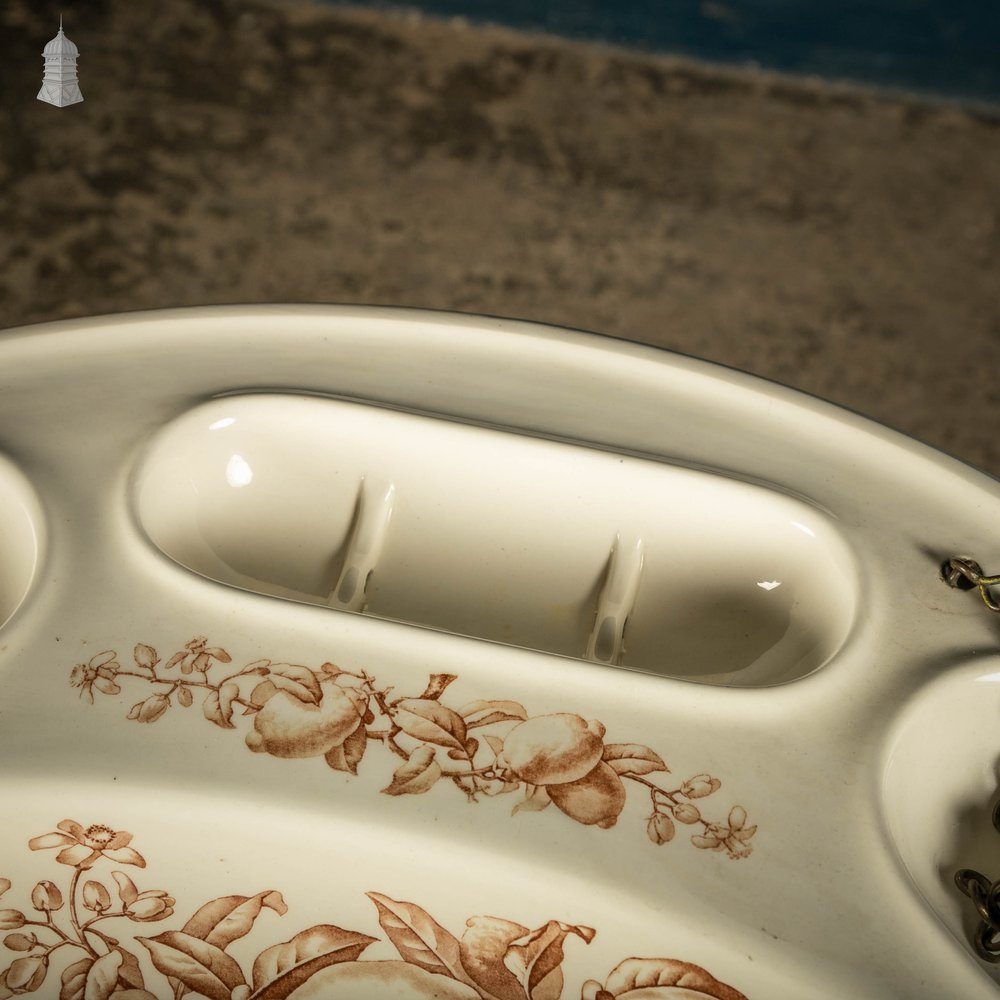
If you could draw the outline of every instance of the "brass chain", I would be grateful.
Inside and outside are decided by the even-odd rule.
[[[972,935],[972,944],[978,956],[985,961],[995,964],[1000,962],[1000,879],[992,882],[982,873],[972,869],[961,869],[955,873],[955,882],[960,891],[972,900],[980,920]],[[966,590],[977,589],[986,607],[993,612],[1000,613],[1000,604],[990,591],[991,587],[1000,585],[1000,576],[987,576],[978,562],[968,557],[953,557],[942,566],[942,578],[950,587]],[[992,822],[995,829],[1000,833],[1000,802],[992,813]]]
[[[955,881],[960,891],[972,900],[980,920],[972,935],[972,944],[978,956],[985,961],[993,964],[1000,963],[1000,879],[992,882],[982,873],[971,869],[961,869],[955,873]],[[994,828],[1000,833],[1000,802],[993,810],[992,820]]]
[[[1000,613],[1000,604],[988,588],[1000,585],[1000,576],[987,576],[978,562],[968,557],[953,557],[946,562],[942,568],[942,577],[948,585],[954,588],[967,590],[977,588],[984,603],[989,610]]]

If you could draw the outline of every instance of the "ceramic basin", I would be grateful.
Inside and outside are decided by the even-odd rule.
[[[955,891],[955,871],[970,868],[987,874],[991,880],[1000,874],[1000,835],[990,822],[999,797],[1000,761],[996,737],[1000,707],[1000,659],[969,652],[950,674],[929,684],[904,711],[889,750],[885,784],[885,801],[890,827],[901,858],[926,901],[958,940],[965,943],[979,921],[969,900]]]
[[[427,997],[491,1000],[909,1000],[994,997],[997,982],[968,945],[969,902],[952,887],[957,866],[1000,875],[1000,837],[988,824],[996,794],[998,626],[979,600],[941,582],[941,562],[960,553],[1000,566],[1000,492],[995,481],[862,418],[734,371],[590,335],[492,319],[379,309],[278,306],[193,310],[104,318],[9,331],[0,338],[0,779],[0,995],[130,1000]]]

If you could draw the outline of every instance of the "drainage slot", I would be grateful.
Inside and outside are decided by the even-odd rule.
[[[362,480],[356,504],[356,514],[347,549],[344,565],[337,583],[327,602],[329,607],[353,611],[364,611],[366,594],[387,534],[396,492],[393,484],[377,486]]]
[[[609,559],[606,581],[599,600],[595,628],[588,643],[586,654],[587,659],[612,664],[622,663],[625,626],[633,608],[638,590],[644,556],[644,545],[640,537],[623,544],[620,535],[616,540]]]

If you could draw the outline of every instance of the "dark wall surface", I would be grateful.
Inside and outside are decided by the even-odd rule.
[[[43,44],[55,33],[60,7],[45,0],[5,0],[0,21],[0,326],[125,310],[212,303],[282,301],[384,303],[486,312],[584,328],[679,350],[765,375],[864,412],[995,472],[1000,472],[1000,197],[1000,117],[990,113],[605,48],[464,25],[297,3],[164,0],[153,18],[145,5],[104,0],[63,4],[67,34],[78,44],[84,103],[59,109],[37,101]]]

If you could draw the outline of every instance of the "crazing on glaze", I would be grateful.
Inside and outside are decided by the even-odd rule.
[[[398,695],[366,672],[355,673],[326,662],[316,670],[302,665],[260,659],[218,678],[232,661],[230,653],[199,636],[163,663],[155,648],[142,642],[133,648],[133,664],[123,668],[114,650],[107,650],[72,668],[70,682],[91,705],[95,694],[119,695],[122,682],[151,685],[154,692],[132,706],[127,718],[149,725],[173,707],[191,708],[197,696],[206,720],[224,729],[237,730],[238,708],[251,724],[244,740],[251,751],[290,759],[322,756],[331,769],[355,775],[370,745],[376,743],[402,760],[383,794],[398,796],[425,793],[442,780],[452,783],[473,803],[484,797],[522,793],[511,813],[540,811],[552,804],[576,822],[608,829],[615,824],[626,803],[626,782],[643,787],[651,802],[646,835],[657,846],[674,839],[677,823],[697,828],[690,839],[693,846],[739,859],[751,855],[756,825],[748,825],[745,808],[733,805],[724,821],[705,819],[696,801],[717,792],[722,782],[708,773],[695,774],[672,789],[656,783],[649,776],[670,772],[660,754],[645,745],[606,742],[604,725],[569,712],[530,716],[522,704],[509,700],[475,700],[453,709],[441,700],[457,675],[433,673],[420,695]]]
[[[471,916],[459,939],[420,906],[369,891],[383,933],[400,957],[387,960],[361,960],[362,953],[380,938],[331,924],[315,925],[259,952],[252,963],[238,961],[226,949],[249,934],[265,909],[283,918],[289,908],[277,890],[215,898],[204,904],[179,929],[121,940],[135,925],[158,923],[173,917],[176,900],[164,889],[141,889],[120,866],[145,869],[146,860],[131,844],[133,834],[97,824],[86,827],[68,818],[27,844],[34,851],[57,850],[54,861],[70,869],[59,881],[40,880],[29,893],[30,907],[0,909],[0,929],[7,931],[2,944],[16,956],[0,973],[0,1000],[38,991],[61,964],[59,1000],[181,1000],[185,995],[221,1000],[327,1000],[390,995],[451,1000],[560,1000],[564,991],[564,946],[573,936],[588,944],[596,934],[593,928],[551,920],[536,929],[493,916]],[[631,997],[653,998],[682,987],[688,995],[727,1000],[748,999],[697,965],[672,959],[630,957],[617,965],[603,982],[585,981],[580,1000],[627,1000]],[[137,955],[146,953],[160,981],[148,982]],[[0,897],[12,888],[10,879],[0,878]]]

